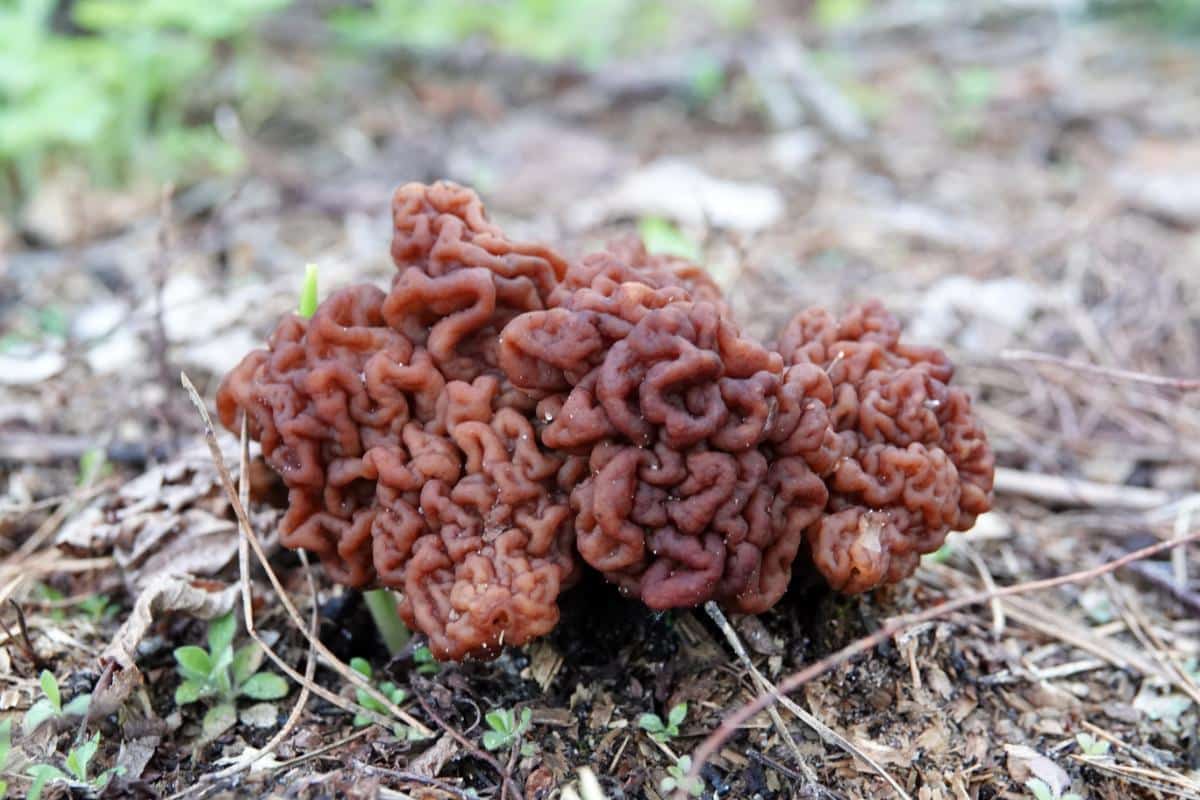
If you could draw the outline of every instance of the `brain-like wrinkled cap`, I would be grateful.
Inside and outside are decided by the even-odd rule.
[[[426,635],[437,658],[488,657],[550,631],[558,620],[557,597],[588,566],[655,609],[682,607],[715,600],[738,612],[764,612],[783,596],[802,547],[833,588],[852,593],[901,579],[953,529],[965,529],[991,502],[992,456],[963,391],[948,386],[953,370],[942,352],[902,344],[897,321],[873,303],[837,319],[818,309],[797,314],[771,349],[742,334],[711,278],[684,259],[648,254],[636,240],[623,240],[571,264],[543,245],[512,242],[488,220],[475,193],[450,183],[401,186],[393,201],[395,276],[388,291],[356,285],[329,296],[309,321],[290,314],[281,321],[265,349],[252,352],[224,380],[216,397],[221,420],[236,431],[243,414],[267,461],[288,487],[289,505],[279,533],[284,545],[316,553],[333,579],[354,587],[381,585],[402,590],[401,615]]]
[[[941,350],[908,345],[900,340],[900,324],[875,300],[850,311],[839,320],[823,309],[810,309],[795,316],[781,335],[778,348],[793,369],[821,369],[833,384],[829,416],[836,437],[831,449],[836,462],[827,479],[830,495],[828,511],[807,532],[814,563],[833,588],[852,594],[900,580],[913,572],[921,555],[938,550],[950,530],[967,530],[991,504],[994,458],[963,389],[948,386],[954,369]]]
[[[398,190],[393,204],[395,231],[392,252],[399,271],[388,293],[367,285],[345,289],[324,300],[311,320],[285,316],[265,349],[252,352],[225,379],[216,396],[222,423],[234,430],[245,412],[251,433],[289,489],[289,507],[279,530],[283,544],[315,552],[334,579],[351,586],[383,585],[403,590],[402,617],[429,636],[432,651],[442,658],[495,655],[503,643],[519,644],[549,631],[558,620],[557,595],[576,575],[571,513],[556,477],[566,458],[539,447],[528,415],[533,401],[514,391],[496,365],[497,335],[505,323],[526,310],[544,308],[566,265],[547,247],[509,242],[487,219],[475,193],[444,182],[431,186],[409,185]]]
[[[615,249],[569,269],[563,286],[577,286],[555,309],[521,315],[504,329],[500,354],[502,367],[516,386],[543,395],[537,410],[543,444],[565,452],[588,453],[589,473],[572,492],[578,551],[587,563],[654,609],[693,606],[715,598],[734,610],[752,613],[768,609],[785,592],[803,532],[824,510],[828,492],[799,445],[788,455],[777,454],[769,439],[779,407],[807,404],[807,387],[791,385],[785,398],[782,357],[741,334],[719,301],[693,299],[708,287],[663,261],[654,269],[635,270]]]

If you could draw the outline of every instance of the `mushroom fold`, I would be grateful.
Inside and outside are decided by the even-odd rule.
[[[851,594],[903,579],[954,530],[966,530],[991,504],[993,457],[963,390],[949,385],[954,369],[941,351],[902,343],[899,323],[875,302],[837,318],[818,308],[799,313],[770,348],[742,334],[716,286],[702,269],[679,258],[651,255],[631,239],[571,263],[543,245],[515,242],[489,221],[475,192],[446,182],[400,187],[393,200],[395,276],[388,292],[362,284],[331,294],[309,320],[288,314],[263,349],[251,352],[223,381],[216,397],[220,419],[234,431],[245,414],[251,435],[288,488],[289,506],[279,531],[283,545],[312,551],[334,580],[355,587],[386,586],[402,592],[401,615],[440,659],[487,658],[549,632],[558,621],[558,596],[588,567],[654,609],[694,606],[712,599],[740,614],[765,612],[783,596],[803,547],[832,588]]]

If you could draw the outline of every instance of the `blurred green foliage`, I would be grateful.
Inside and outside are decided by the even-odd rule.
[[[1174,36],[1194,37],[1200,35],[1200,0],[1092,0],[1091,11],[1096,15],[1159,31]]]
[[[223,0],[214,4],[179,0],[0,0],[0,137],[0,203],[10,209],[35,189],[40,175],[57,159],[85,164],[98,181],[118,184],[140,170],[168,180],[198,165],[227,169],[236,165],[237,151],[217,137],[209,114],[192,114],[189,104],[204,81],[212,78],[219,45],[238,54],[248,43],[254,26],[264,15],[287,4],[290,0]]]
[[[679,20],[678,7],[661,0],[444,0],[435,3],[424,0],[375,0],[362,8],[346,7],[335,9],[330,16],[332,25],[352,46],[384,47],[397,45],[423,50],[439,50],[477,37],[497,49],[542,61],[571,60],[588,67],[596,67],[617,56],[642,50],[660,41]],[[696,13],[705,14],[722,27],[743,27],[752,20],[753,0],[704,0],[693,3]]]
[[[161,182],[186,180],[200,171],[231,171],[240,165],[239,149],[219,136],[213,122],[215,109],[225,102],[238,111],[240,120],[251,130],[281,104],[281,83],[271,68],[277,55],[256,33],[265,18],[293,4],[291,0],[0,0],[0,211],[13,212],[36,191],[39,179],[60,163],[83,165],[98,183],[116,185],[144,175]],[[496,49],[539,60],[570,60],[590,68],[622,55],[648,49],[696,21],[725,30],[748,26],[754,11],[753,0],[698,0],[694,3],[651,0],[328,0],[317,7],[326,35],[307,64],[325,79],[337,57],[363,61],[392,46],[435,51],[477,39]],[[700,101],[720,91],[724,77],[718,66],[698,60],[694,91]]]

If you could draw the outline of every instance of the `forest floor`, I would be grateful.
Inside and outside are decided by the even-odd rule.
[[[700,92],[686,47],[587,74],[495,56],[373,64],[344,97],[278,118],[245,144],[247,173],[179,189],[164,213],[157,190],[97,191],[64,174],[9,228],[0,281],[5,333],[40,342],[35,356],[0,356],[0,638],[0,712],[14,720],[16,744],[3,767],[12,797],[29,791],[28,766],[55,763],[99,731],[91,775],[119,766],[108,796],[552,798],[589,766],[610,798],[657,798],[669,769],[760,689],[703,611],[653,615],[594,581],[563,596],[563,621],[550,637],[489,662],[428,666],[411,646],[389,661],[360,596],[331,585],[314,566],[319,635],[336,659],[368,658],[377,677],[407,690],[401,707],[433,733],[420,741],[371,724],[293,683],[284,699],[240,698],[235,717],[203,720],[214,699],[178,705],[177,648],[205,644],[212,616],[239,606],[238,535],[229,502],[178,374],[184,370],[210,404],[218,378],[295,304],[304,264],[318,263],[323,291],[357,280],[387,280],[390,190],[404,181],[450,178],[479,188],[493,217],[516,238],[545,239],[576,255],[630,230],[697,249],[749,331],[766,338],[794,309],[880,297],[905,320],[910,339],[946,347],[970,390],[1002,467],[995,508],[898,586],[849,599],[797,585],[774,611],[732,623],[759,670],[776,682],[909,612],[930,609],[983,589],[1101,568],[1082,581],[956,609],[912,627],[808,682],[791,697],[843,741],[841,745],[783,707],[740,728],[703,770],[707,798],[978,798],[1200,798],[1200,582],[1193,544],[1107,571],[1102,566],[1134,550],[1197,531],[1200,484],[1200,391],[1184,378],[1200,376],[1200,51],[1141,31],[1059,19],[1051,5],[996,4],[1003,13],[885,16],[821,40],[782,15],[754,40],[707,43],[728,74],[719,90]],[[275,509],[252,506],[249,517],[302,624],[290,616],[263,570],[250,561],[256,628],[286,664],[304,673],[312,599],[306,566],[274,544]],[[58,719],[23,737],[19,723],[41,695],[39,671],[54,672],[65,698],[92,691],[89,719]],[[530,710],[530,725],[510,747],[483,749],[488,712]],[[311,681],[348,705],[357,695],[346,676],[318,658]],[[656,742],[637,720],[688,704],[679,732]],[[224,433],[220,441],[236,477],[237,443]]]

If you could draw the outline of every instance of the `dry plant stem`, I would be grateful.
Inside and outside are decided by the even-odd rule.
[[[743,666],[751,677],[752,682],[759,691],[771,691],[772,685],[755,668],[739,638],[718,606],[710,601],[704,605],[705,610],[722,631]],[[768,711],[773,723],[790,748],[803,776],[804,785],[823,788],[819,778],[803,755],[781,716],[773,707]],[[816,729],[819,736],[821,730]],[[801,715],[801,722],[805,721]]]
[[[1104,580],[1109,590],[1110,597],[1115,599],[1117,608],[1129,629],[1142,645],[1161,666],[1173,680],[1177,687],[1191,698],[1194,703],[1200,704],[1200,688],[1188,672],[1179,665],[1138,608],[1134,599],[1117,584],[1110,575],[1105,575]]]
[[[816,662],[782,681],[775,691],[765,694],[731,713],[712,734],[707,737],[694,752],[689,778],[699,779],[701,769],[742,724],[791,692],[832,669],[875,647],[907,628],[942,617],[965,608],[989,602],[993,599],[1028,593],[1091,580],[1119,569],[1128,564],[1151,557],[1200,540],[1200,529],[1186,535],[1145,547],[1091,568],[1064,575],[974,593],[947,601],[939,606],[892,618],[875,632]],[[686,800],[686,793],[676,792],[676,800]]]
[[[1140,383],[1185,392],[1200,390],[1200,379],[1176,378],[1154,375],[1123,369],[1106,367],[1074,361],[1050,354],[1023,350],[1006,350],[1000,355],[1003,360],[1028,362],[1048,364],[1063,368],[1108,378],[1114,381]]]
[[[1174,581],[1149,565],[1139,562],[1127,566],[1129,570],[1153,586],[1165,592],[1188,610],[1192,614],[1200,618],[1200,593],[1188,590],[1181,591]]]
[[[205,438],[227,495],[233,507],[243,535],[260,563],[292,622],[301,630],[324,662],[357,688],[361,689],[378,702],[398,720],[411,727],[424,737],[433,733],[426,725],[394,704],[358,673],[347,666],[330,651],[318,638],[309,636],[300,614],[273,569],[259,539],[253,530],[246,511],[233,484],[218,443],[210,415],[194,386],[185,373],[181,373],[181,380],[205,425]],[[391,724],[387,719],[357,704],[345,700],[314,683],[311,690],[324,699],[344,709],[363,714],[379,724],[387,726]],[[301,682],[300,674],[276,655],[271,658],[296,681]],[[265,649],[269,656],[273,653],[254,631],[250,633]],[[249,597],[243,597],[244,605],[250,602]]]
[[[356,766],[363,771],[427,787],[431,787],[460,800],[471,800],[472,796],[457,788],[438,779],[420,775],[415,773],[389,769],[359,762],[356,762]]]
[[[751,678],[752,683],[761,691],[770,691],[771,685],[753,666],[740,641],[718,607],[714,603],[710,602],[705,604],[705,609],[723,631]],[[773,723],[791,750],[803,774],[806,785],[823,788],[817,775],[805,758],[794,738],[780,715],[774,708],[767,710]],[[678,760],[675,754],[670,753],[671,760]],[[714,616],[714,608],[716,614],[721,616]],[[661,743],[659,747],[666,748]]]
[[[421,695],[417,693],[417,700],[427,715],[441,728],[476,758],[482,760],[494,769],[501,778],[501,798],[505,798],[510,787],[516,800],[524,800],[523,794],[517,786],[508,770],[491,754],[483,750],[452,726],[447,723],[437,712],[433,710]]]
[[[995,471],[995,491],[999,494],[1012,494],[1050,502],[1116,509],[1147,510],[1163,506],[1171,500],[1170,495],[1163,491],[1138,487],[1116,485],[997,467]]]
[[[911,800],[906,791],[881,765],[843,736],[828,726],[813,714],[805,710],[789,698],[780,696],[780,703],[790,711],[807,726],[814,730],[823,741],[844,751],[867,764],[889,784],[898,797]],[[751,675],[762,691],[770,693],[777,692],[776,688],[754,665],[738,636],[717,604],[711,601],[705,604],[705,610],[721,629],[738,658]],[[801,759],[801,764],[806,776],[812,772],[811,767]],[[819,782],[814,773],[809,781],[819,786]]]
[[[310,614],[309,643],[304,676],[299,696],[283,726],[264,746],[248,759],[243,759],[208,777],[210,781],[222,779],[250,768],[267,755],[273,753],[297,725],[311,695],[310,687],[315,673],[316,654],[312,642],[317,636],[319,621],[317,587],[305,552],[301,550],[299,554],[310,590]],[[252,603],[248,601],[252,594],[249,573],[248,545],[243,535],[239,540],[239,569],[242,587],[243,609],[248,629],[254,625]],[[249,501],[249,481],[248,472],[249,462],[247,421],[243,418],[240,446],[239,487],[239,498],[243,506],[247,508]]]

